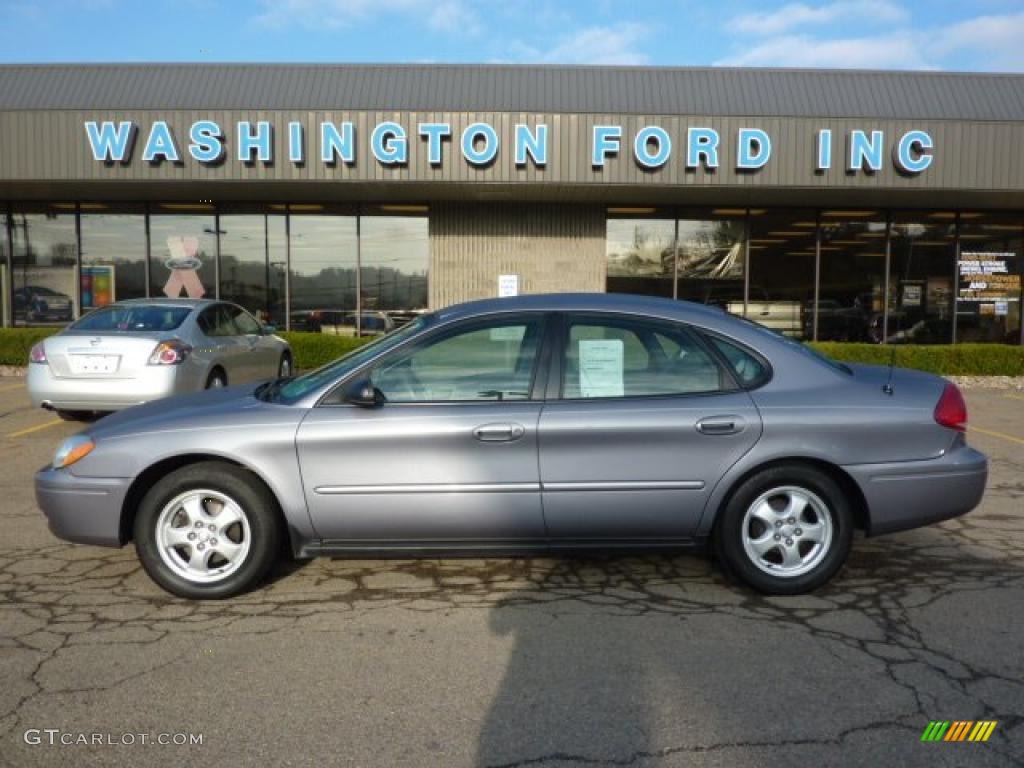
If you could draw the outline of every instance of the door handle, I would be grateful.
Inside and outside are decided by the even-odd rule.
[[[521,438],[525,433],[525,429],[522,425],[511,423],[495,423],[482,425],[473,429],[473,434],[476,439],[482,442],[510,442]]]
[[[697,422],[696,427],[699,432],[706,435],[725,435],[736,434],[742,431],[744,427],[744,420],[738,416],[717,416],[703,419]]]

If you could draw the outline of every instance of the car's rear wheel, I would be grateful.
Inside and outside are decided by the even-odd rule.
[[[163,477],[143,497],[134,522],[134,539],[139,558],[150,577],[167,591],[182,597],[201,599],[229,597],[248,589],[262,578],[273,564],[280,547],[281,535],[275,500],[263,484],[247,470],[228,463],[212,461],[186,466]]]
[[[737,488],[716,524],[715,543],[719,557],[731,572],[754,589],[769,594],[799,594],[815,590],[831,579],[846,560],[852,543],[853,519],[850,502],[838,484],[826,473],[813,467],[796,464],[772,467],[757,473],[746,480]]]
[[[281,357],[279,364],[278,375],[279,378],[286,378],[292,376],[292,359],[290,354],[284,353]]]
[[[219,368],[214,368],[209,375],[205,387],[207,389],[218,389],[227,386],[227,377],[225,372]]]

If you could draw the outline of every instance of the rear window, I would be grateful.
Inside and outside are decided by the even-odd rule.
[[[162,332],[175,330],[181,325],[192,310],[188,307],[154,306],[120,306],[114,305],[93,311],[71,326],[75,330],[102,332]]]

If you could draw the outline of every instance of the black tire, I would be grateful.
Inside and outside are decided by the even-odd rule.
[[[216,367],[209,374],[205,385],[205,389],[223,388],[227,386],[228,382],[226,373],[221,368]]]
[[[83,422],[94,420],[95,416],[94,412],[90,411],[64,410],[56,410],[55,412],[58,417],[64,421]]]
[[[262,579],[277,559],[283,538],[275,499],[259,479],[246,469],[222,461],[208,461],[183,467],[163,477],[150,488],[139,505],[134,523],[134,540],[137,553],[143,566],[151,578],[166,591],[181,597],[193,599],[217,599],[230,597],[246,591]],[[191,490],[208,490],[228,496],[238,505],[248,522],[249,548],[237,569],[220,579],[212,582],[196,582],[173,570],[160,554],[157,539],[157,527],[162,510],[176,498]]]
[[[808,465],[790,464],[768,468],[748,478],[735,491],[716,522],[714,540],[717,556],[728,571],[747,585],[762,593],[777,595],[795,595],[813,591],[828,582],[842,567],[850,551],[854,526],[851,503],[841,488],[827,473]],[[787,542],[795,540],[786,538],[786,531],[802,531],[799,527],[788,526],[788,518],[782,518],[782,539],[766,557],[761,558],[762,566],[758,565],[744,546],[744,523],[747,513],[761,497],[774,490],[788,487],[808,491],[823,503],[831,525],[831,534],[827,546],[822,545],[822,553],[812,558],[814,543],[795,541],[799,556],[807,552],[809,560],[816,563],[805,572],[789,575],[778,575],[763,569],[783,568],[782,558]],[[766,535],[774,530],[757,520],[749,520],[748,527],[763,526],[761,531],[750,530],[750,536]],[[818,515],[809,504],[803,513],[812,525]],[[783,493],[768,500],[775,506],[786,498]]]
[[[280,358],[277,376],[281,378],[293,375],[294,372],[292,368],[292,356],[286,352]]]

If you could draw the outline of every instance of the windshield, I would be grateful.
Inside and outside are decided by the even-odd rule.
[[[319,368],[295,378],[281,381],[257,394],[262,399],[275,402],[293,403],[318,389],[341,379],[371,358],[400,344],[423,329],[428,322],[426,317],[421,316],[399,329],[381,337]]]
[[[72,325],[70,329],[99,332],[113,331],[122,332],[163,332],[175,330],[180,326],[192,310],[192,307],[149,305],[113,305],[91,312]]]

